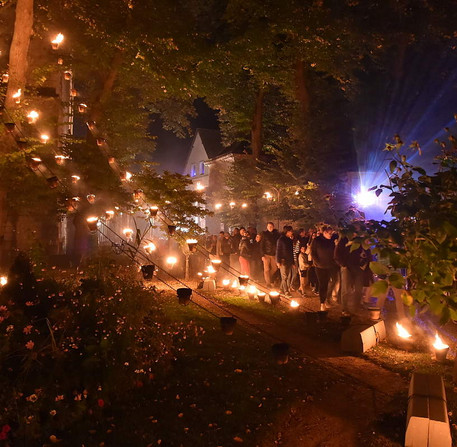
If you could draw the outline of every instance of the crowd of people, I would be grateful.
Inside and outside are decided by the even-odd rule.
[[[275,227],[273,222],[268,222],[265,230],[258,233],[254,227],[233,228],[232,234],[220,231],[219,236],[210,236],[207,247],[211,254],[219,258],[227,265],[258,282],[264,283],[269,289],[279,287],[281,293],[289,298],[294,290],[305,296],[312,294],[318,295],[320,299],[320,310],[326,310],[333,302],[340,301],[344,315],[352,313],[363,299],[363,290],[373,282],[369,264],[371,257],[370,251],[360,247],[352,251],[347,237],[341,237],[330,225],[322,225],[315,229],[299,229],[294,231],[293,227],[285,225],[281,234]]]

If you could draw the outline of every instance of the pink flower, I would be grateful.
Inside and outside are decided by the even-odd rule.
[[[32,350],[34,347],[34,343],[31,339],[30,341],[28,341],[25,345],[26,348],[30,350]]]

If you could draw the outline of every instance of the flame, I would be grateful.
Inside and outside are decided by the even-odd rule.
[[[42,142],[43,144],[44,142],[44,144],[48,142],[49,138],[50,138],[49,135],[45,134],[41,134],[40,138]]]
[[[299,303],[297,301],[293,300],[290,302],[290,306],[293,308],[295,308],[299,307]]]
[[[124,228],[123,230],[123,234],[128,238],[130,238],[133,234],[133,230],[129,228]]]
[[[435,342],[433,345],[433,347],[437,350],[443,350],[449,348],[449,345],[445,344],[439,336],[438,333],[436,333],[435,338]]]
[[[270,291],[269,294],[270,298],[272,295],[273,297],[277,297],[281,294],[279,292],[275,291]]]
[[[30,124],[35,123],[39,117],[39,113],[37,111],[33,110],[32,111],[31,110],[27,116],[28,119]]]
[[[169,256],[166,260],[166,263],[171,265],[171,267],[173,267],[175,263],[176,265],[177,259],[177,258],[173,256]]]
[[[186,242],[188,244],[197,244],[198,241],[195,239],[187,239]]]
[[[397,322],[396,324],[397,332],[398,336],[405,339],[412,337],[412,336],[401,324]]]
[[[224,279],[222,282],[223,286],[227,287],[228,285],[229,287],[230,281],[229,279],[228,279]]]
[[[8,280],[6,276],[1,276],[0,279],[0,284],[1,286],[5,286],[7,284]]]
[[[273,197],[271,193],[267,191],[267,192],[264,193],[264,197],[268,200],[272,199],[272,197]]]
[[[32,157],[31,160],[36,161],[34,162],[40,163],[42,162],[41,158],[37,157]]]
[[[73,183],[75,183],[80,180],[80,176],[77,175],[73,175],[71,176]]]
[[[209,267],[208,265],[207,271],[209,274],[213,274],[217,272],[216,271],[212,265],[210,265]]]
[[[153,242],[149,242],[148,244],[144,246],[144,249],[149,253],[151,253],[156,250],[156,246]]]
[[[233,280],[231,287],[235,289],[238,287],[238,284],[236,280]]]
[[[122,180],[125,181],[130,181],[132,177],[133,174],[128,171],[124,171],[126,172],[123,174]]]
[[[112,210],[109,210],[105,211],[105,216],[107,220],[111,219],[114,215],[116,213]]]
[[[236,203],[232,201],[232,202],[229,203],[229,205],[232,209],[236,204]]]
[[[247,208],[248,206],[248,204],[246,203],[244,203],[240,206],[243,208]]]
[[[16,99],[20,98],[22,94],[22,90],[19,88],[16,93],[15,93],[11,96]]]
[[[64,35],[61,33],[60,33],[50,42],[53,44],[58,45],[63,42],[64,38]]]
[[[247,289],[248,294],[252,294],[253,295],[257,294],[258,291],[256,287],[252,285],[248,287],[248,291]]]
[[[89,223],[93,223],[98,221],[98,217],[92,216],[93,217],[89,217],[85,220]]]
[[[204,184],[203,186],[201,182],[197,182],[196,186],[196,190],[199,191],[201,191],[205,189],[205,188]]]
[[[214,207],[215,207],[216,210],[219,210],[222,206],[222,204],[220,203],[216,203]]]

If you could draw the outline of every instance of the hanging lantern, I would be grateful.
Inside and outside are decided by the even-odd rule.
[[[98,217],[89,217],[86,219],[88,227],[90,231],[96,231],[97,229],[98,221]]]
[[[143,265],[141,266],[141,270],[143,277],[145,280],[149,280],[153,278],[154,273],[155,269],[156,266],[153,264],[149,264],[147,265]]]
[[[95,203],[96,196],[94,194],[90,194],[86,196],[87,201],[91,204]]]
[[[196,251],[196,249],[198,242],[196,239],[187,239],[186,242],[188,246],[189,251],[192,253]]]
[[[6,122],[8,123],[4,123],[4,125],[7,131],[11,133],[15,130],[15,123],[11,122]]]
[[[3,74],[2,75],[2,83],[8,83],[9,79],[9,74],[5,73]]]
[[[52,48],[53,50],[57,50],[58,49],[60,44],[62,43],[64,39],[64,35],[60,33],[51,41]]]
[[[87,105],[83,103],[80,103],[78,106],[78,112],[82,114],[85,113],[86,113],[87,109]]]
[[[272,352],[277,364],[285,364],[288,362],[289,358],[289,352],[290,348],[289,344],[285,343],[277,343],[279,344],[274,344],[272,347]]]
[[[249,281],[249,276],[247,275],[240,275],[238,278],[240,287],[241,286],[247,286]]]
[[[33,157],[29,159],[28,158],[27,164],[28,162],[28,167],[34,171],[36,171],[39,167],[42,162],[42,160],[38,157]]]
[[[168,231],[169,235],[174,235],[176,231],[176,225],[168,225],[167,228],[168,226]]]
[[[188,288],[178,288],[177,290],[177,294],[179,302],[179,304],[184,305],[186,305],[190,303],[192,295],[192,289]]]
[[[64,79],[68,81],[72,79],[72,75],[71,71],[65,71],[64,74]]]
[[[112,210],[109,210],[105,211],[105,219],[107,220],[111,220],[114,216],[115,212]]]
[[[19,149],[19,150],[23,150],[26,149],[27,145],[27,141],[23,139],[18,139],[20,140],[16,140],[17,145]]]
[[[222,317],[220,318],[221,330],[227,335],[232,335],[237,322],[237,319],[233,317]]]
[[[80,180],[80,176],[76,175],[72,175],[71,177],[73,185],[74,184],[75,184]]]
[[[57,176],[53,176],[51,177],[46,179],[49,187],[52,189],[56,188],[58,186],[59,182],[58,178]]]

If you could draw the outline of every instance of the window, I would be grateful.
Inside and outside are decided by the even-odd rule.
[[[206,174],[205,173],[205,164],[202,160],[202,162],[200,162],[200,175]]]
[[[191,177],[195,177],[197,175],[196,166],[197,165],[193,164],[191,166],[190,175]]]

